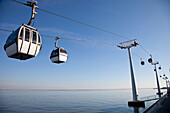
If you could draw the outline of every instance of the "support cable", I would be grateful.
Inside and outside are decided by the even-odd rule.
[[[107,30],[103,29],[102,28],[91,25],[84,22],[79,21],[72,18],[67,17],[59,14],[48,11],[37,7],[37,9],[39,9],[41,11],[54,15],[59,17],[64,18],[71,21],[77,22],[77,23],[85,25],[89,27],[94,28],[107,33],[117,36],[124,39],[128,39],[128,40],[130,39],[126,37],[112,32]],[[139,45],[149,56],[153,56],[140,44]],[[16,0],[11,0],[11,1],[24,5],[29,6],[27,4],[20,2]]]
[[[83,42],[92,43],[105,45],[110,46],[116,46],[116,45],[111,43],[99,42],[87,40],[80,39],[66,38],[62,38],[62,37],[59,39],[68,40],[76,41]],[[42,35],[40,35],[44,37],[57,38],[53,36]]]
[[[113,46],[117,47],[117,45],[112,43],[100,42],[93,41],[89,40],[78,39],[68,38],[62,38],[62,37],[59,39],[68,40],[75,41],[89,43],[98,44],[103,45],[110,46],[114,47]],[[11,32],[15,31],[14,30],[0,29],[0,31]],[[40,35],[43,37],[56,38],[55,36],[44,35]],[[141,57],[135,53],[133,51],[132,54],[140,59],[142,59],[142,57]]]
[[[12,1],[23,5],[27,5],[26,4],[15,0],[11,0]]]
[[[116,46],[116,44],[109,43],[103,42],[99,42],[88,40],[79,39],[67,38],[61,38],[59,39],[68,40],[77,41],[81,42],[92,43],[104,45],[110,46],[114,47],[112,46]],[[0,31],[11,32],[15,31],[14,30],[0,29]],[[56,38],[55,36],[41,35],[43,37]]]
[[[140,43],[139,45],[150,57],[151,55]]]
[[[41,11],[54,15],[59,17],[64,18],[68,20],[74,21],[74,22],[85,25],[92,28],[97,29],[104,32],[117,36],[124,39],[128,39],[128,40],[130,39],[126,37],[112,32],[107,30],[103,29],[102,28],[91,25],[84,22],[79,21],[75,19],[64,16],[59,14],[48,11],[37,7],[37,9],[39,9]],[[14,0],[10,0],[12,1],[23,5],[28,5],[21,2]]]
[[[78,39],[68,38],[60,38],[64,40],[69,40],[83,42],[92,43],[104,45],[113,46],[117,47],[117,45],[116,44],[101,42],[99,42],[87,40]],[[13,32],[14,30],[0,29],[0,31]],[[40,35],[43,37],[55,38],[57,37],[45,35]],[[132,53],[133,55],[141,59],[141,57],[133,52]]]
[[[0,28],[1,31],[12,32],[13,32],[13,30],[1,29]]]
[[[124,39],[128,39],[129,41],[129,38],[118,34],[112,32],[101,28],[99,27],[94,26],[81,21],[79,21],[75,19],[64,16],[59,14],[48,11],[37,7],[35,7],[41,11],[54,15],[68,20],[73,21],[77,23],[82,24],[89,27],[100,30],[101,31],[111,34]],[[92,43],[103,44],[107,44],[105,43],[96,42],[84,40],[75,39],[71,39],[61,38],[67,40],[82,41]],[[148,55],[152,56],[140,43],[139,45]],[[12,1],[23,5],[30,6],[27,4],[23,3],[16,0],[10,0]],[[134,54],[135,56],[140,57],[138,55]]]
[[[143,59],[141,57],[133,52],[131,52],[133,55],[141,59]]]
[[[150,54],[140,43],[139,45],[150,57],[156,61],[153,57],[152,54]]]

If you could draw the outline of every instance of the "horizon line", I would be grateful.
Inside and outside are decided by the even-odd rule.
[[[87,89],[89,88],[85,89],[80,89],[82,88],[78,89],[40,89],[42,88],[32,89],[34,88],[30,89],[28,88],[24,89],[14,88],[16,89],[8,88],[0,88],[0,90],[45,90],[43,91],[48,90],[52,90],[50,91],[55,90],[53,91],[57,90],[60,91],[64,90],[62,91],[66,90],[64,91],[69,90],[131,90],[131,88],[121,88],[109,89],[105,88],[107,89],[104,88],[98,89]],[[140,89],[156,89],[154,88],[137,88]]]

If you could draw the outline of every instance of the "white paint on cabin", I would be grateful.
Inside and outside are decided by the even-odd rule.
[[[60,61],[66,62],[67,60],[67,55],[66,54],[60,53],[59,58]]]
[[[34,56],[35,55],[36,47],[37,49],[37,44],[31,43],[29,53],[27,54]]]
[[[29,49],[30,42],[26,41],[23,41],[22,47],[20,52],[26,54],[28,53],[28,49]]]

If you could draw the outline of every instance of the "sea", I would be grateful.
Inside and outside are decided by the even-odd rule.
[[[96,89],[94,90],[0,90],[0,113],[134,113],[134,108],[130,107],[128,107],[128,101],[132,101],[132,93],[131,89]],[[139,100],[149,99],[150,98],[154,97],[157,91],[156,89],[149,88],[147,89],[138,89],[138,95]],[[155,100],[151,101],[145,102],[145,108],[140,108],[141,113],[144,111],[156,101],[157,100]]]

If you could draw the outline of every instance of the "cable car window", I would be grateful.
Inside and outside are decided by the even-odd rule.
[[[54,52],[52,52],[51,56],[54,56]]]
[[[66,53],[67,54],[65,50],[64,49],[60,49],[61,54],[62,53]]]
[[[40,43],[41,39],[40,40],[40,35],[38,33],[38,43]]]
[[[53,56],[56,56],[56,52],[54,52]]]
[[[25,41],[29,41],[30,34],[30,30],[29,29],[25,29]]]
[[[22,30],[21,30],[19,39],[22,39],[23,35],[23,27]]]
[[[20,28],[18,28],[15,32],[11,33],[6,42],[6,47],[7,47],[14,43],[15,42],[17,37],[18,37],[18,33]]]
[[[58,55],[58,51],[56,50],[54,50],[51,55],[52,57],[53,55],[53,57]]]
[[[59,54],[56,50],[56,55],[58,55]]]
[[[32,42],[36,44],[36,38],[37,40],[36,36],[36,32],[33,32],[33,35]]]
[[[56,56],[56,52],[54,52],[54,56]]]

